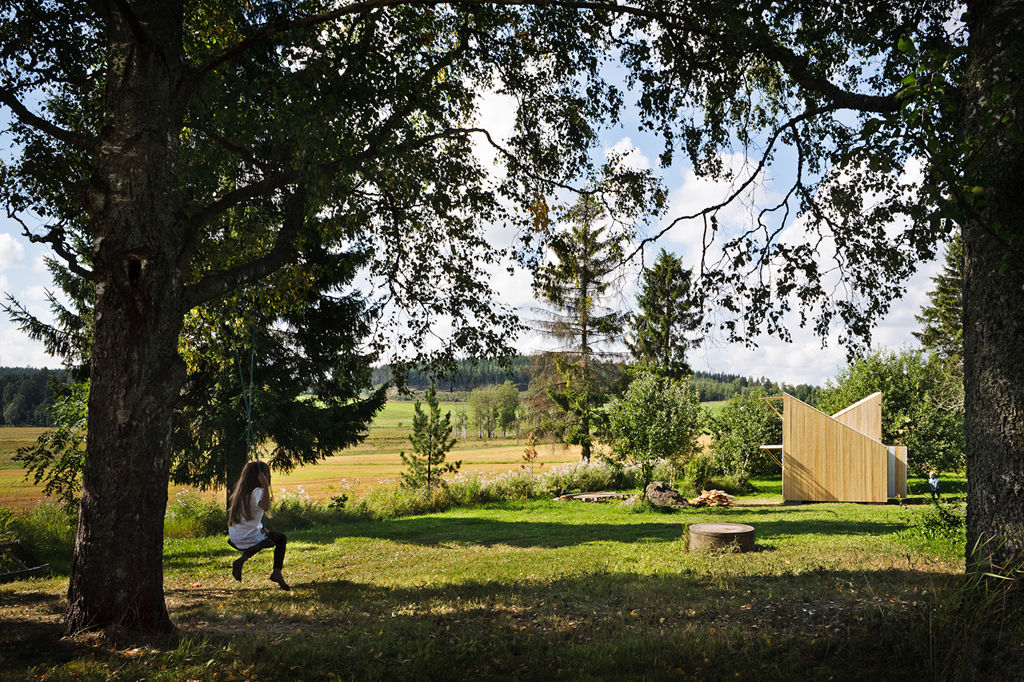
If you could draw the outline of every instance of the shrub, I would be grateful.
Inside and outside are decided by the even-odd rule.
[[[17,551],[20,558],[29,565],[49,563],[52,569],[59,572],[66,572],[70,567],[70,561],[77,521],[74,514],[69,513],[61,506],[51,503],[38,503],[28,514],[18,514],[5,507],[0,507],[0,535],[0,539],[9,540],[16,539],[20,540],[20,546]]]
[[[693,456],[684,467],[684,478],[685,484],[698,492],[702,489],[707,489],[714,478],[722,474],[721,468],[716,460],[710,453],[700,452]]]
[[[712,423],[712,435],[711,452],[715,460],[718,473],[736,474],[742,477],[778,474],[779,465],[759,448],[765,444],[777,444],[782,442],[782,420],[761,399],[765,395],[762,389],[758,388],[732,397]]]
[[[188,490],[184,490],[177,493],[168,508],[165,516],[164,529],[165,536],[177,538],[194,538],[226,532],[227,524],[227,513],[223,506],[200,497],[198,493]]]

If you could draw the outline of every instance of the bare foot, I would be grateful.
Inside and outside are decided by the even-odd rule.
[[[277,583],[282,590],[290,590],[289,586],[284,579],[280,572],[274,572],[269,576],[269,580]]]

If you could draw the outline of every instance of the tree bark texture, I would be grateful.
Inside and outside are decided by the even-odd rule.
[[[115,624],[139,632],[171,629],[164,599],[162,566],[163,522],[167,498],[172,410],[185,373],[176,348],[183,320],[182,300],[183,282],[179,261],[185,235],[174,170],[182,117],[175,99],[181,68],[181,4],[176,2],[134,3],[114,11],[107,21],[109,48],[105,107],[98,167],[90,202],[94,230],[94,271],[97,277],[86,456],[83,471],[82,495],[68,594],[65,628],[68,633]]]
[[[963,229],[964,259],[965,430],[968,482],[967,551],[968,567],[1001,570],[1024,561],[1024,213],[1020,209],[1024,176],[1024,146],[1006,133],[1011,126],[1023,127],[1019,117],[1024,110],[1022,51],[1024,36],[1024,1],[978,2],[969,4],[970,37],[968,75],[964,86],[962,126],[966,145],[965,183],[985,189]],[[1007,125],[1002,117],[1007,110],[1015,112],[1017,120]],[[1007,81],[1011,84],[1005,101],[1000,93]]]

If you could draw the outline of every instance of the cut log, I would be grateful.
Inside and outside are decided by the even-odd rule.
[[[559,501],[573,500],[587,502],[607,502],[617,500],[626,499],[628,496],[624,494],[604,491],[599,491],[595,492],[567,494],[554,498]]]
[[[717,548],[732,548],[740,552],[746,552],[754,550],[754,529],[751,525],[728,523],[701,523],[688,526],[688,547],[690,551],[694,551]]]

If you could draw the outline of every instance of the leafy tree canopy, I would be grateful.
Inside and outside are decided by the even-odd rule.
[[[614,439],[612,447],[613,456],[621,461],[639,466],[642,474],[641,498],[645,496],[654,466],[662,459],[682,464],[696,451],[698,436],[703,432],[704,416],[696,395],[686,380],[675,381],[646,370],[639,370],[622,397],[611,400],[608,405],[609,431]]]
[[[817,407],[828,414],[833,414],[877,391],[882,392],[882,439],[885,444],[905,444],[908,449],[908,469],[918,475],[933,469],[948,471],[961,471],[965,465],[963,413],[949,397],[950,385],[946,378],[944,362],[935,355],[908,348],[897,350],[880,350],[853,361],[832,380],[827,381]]]

